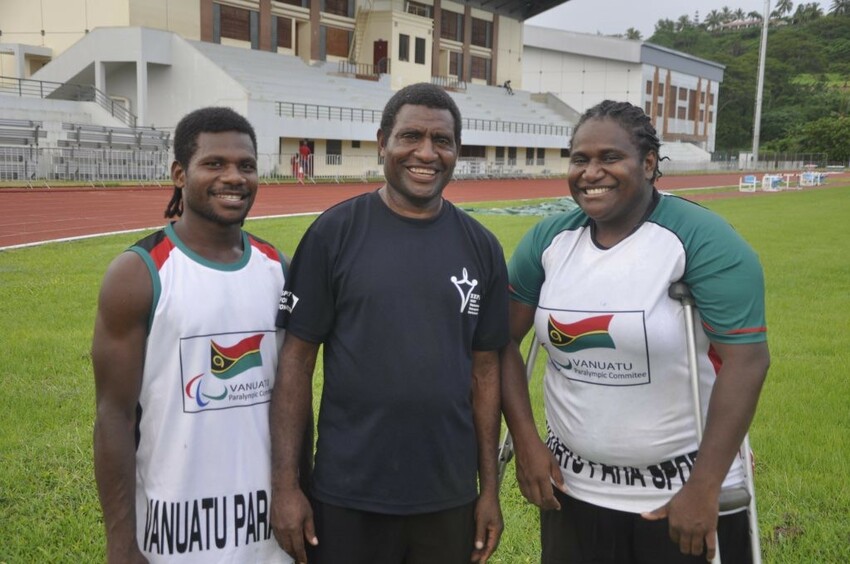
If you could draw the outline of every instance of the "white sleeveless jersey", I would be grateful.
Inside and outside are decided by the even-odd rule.
[[[284,267],[279,252],[270,245],[243,232],[243,258],[235,264],[217,264],[204,259],[183,245],[170,225],[130,248],[141,256],[151,271],[154,292],[142,386],[137,411],[136,496],[137,540],[149,562],[210,563],[287,563],[292,561],[276,543],[270,526],[270,441],[268,427],[268,406],[276,372],[278,341],[275,323],[277,307],[284,283]]]

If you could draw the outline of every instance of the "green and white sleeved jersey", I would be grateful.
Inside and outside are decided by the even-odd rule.
[[[700,368],[702,407],[704,414],[720,362],[710,343],[752,343],[766,340],[763,273],[756,254],[725,220],[710,211],[676,196],[656,196],[657,205],[645,221],[628,237],[608,250],[597,245],[591,237],[591,220],[580,210],[544,219],[524,237],[508,265],[512,299],[536,307],[535,332],[548,354],[544,387],[549,446],[560,463],[568,492],[578,499],[604,507],[633,512],[652,510],[666,502],[687,479],[697,452],[696,427],[690,393],[682,304],[668,297],[668,286],[680,280],[690,285],[704,330],[697,330],[697,349]],[[740,461],[735,461],[724,484],[731,485],[742,481]]]

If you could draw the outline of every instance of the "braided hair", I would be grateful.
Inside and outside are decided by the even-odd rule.
[[[175,129],[174,142],[174,149],[175,161],[179,163],[184,171],[188,170],[189,164],[197,149],[197,138],[202,133],[217,133],[233,131],[246,134],[251,138],[255,156],[257,152],[257,144],[255,131],[247,119],[228,107],[204,107],[191,112],[182,118]],[[176,186],[163,216],[170,218],[183,215],[183,208],[182,189]]]
[[[589,109],[581,116],[573,131],[573,137],[584,123],[592,119],[611,119],[620,125],[625,131],[629,132],[632,143],[638,148],[642,160],[652,150],[658,156],[650,183],[654,185],[655,181],[663,175],[658,166],[660,161],[668,159],[668,157],[660,158],[660,151],[661,143],[649,116],[640,108],[628,102],[618,102],[606,100]]]

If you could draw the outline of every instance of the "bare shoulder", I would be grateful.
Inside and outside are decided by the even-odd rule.
[[[130,322],[146,319],[150,311],[153,297],[153,285],[148,268],[144,261],[137,253],[128,251],[115,258],[106,271],[100,290],[98,309],[98,317],[108,319],[114,322]]]

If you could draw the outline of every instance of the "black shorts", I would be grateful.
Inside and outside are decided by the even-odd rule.
[[[320,546],[308,549],[309,564],[469,564],[474,547],[475,521],[474,516],[475,502],[456,508],[432,513],[411,515],[389,515],[349,509],[323,503],[313,500],[314,521]]]
[[[562,507],[557,511],[541,511],[541,564],[706,564],[705,556],[688,556],[681,553],[678,546],[669,539],[668,520],[650,521],[644,519],[638,514],[604,508],[580,501],[555,490],[555,494]],[[718,541],[721,548],[721,561],[725,563],[748,564],[752,561],[750,553],[748,516],[745,510],[733,514],[721,516],[718,523]]]

